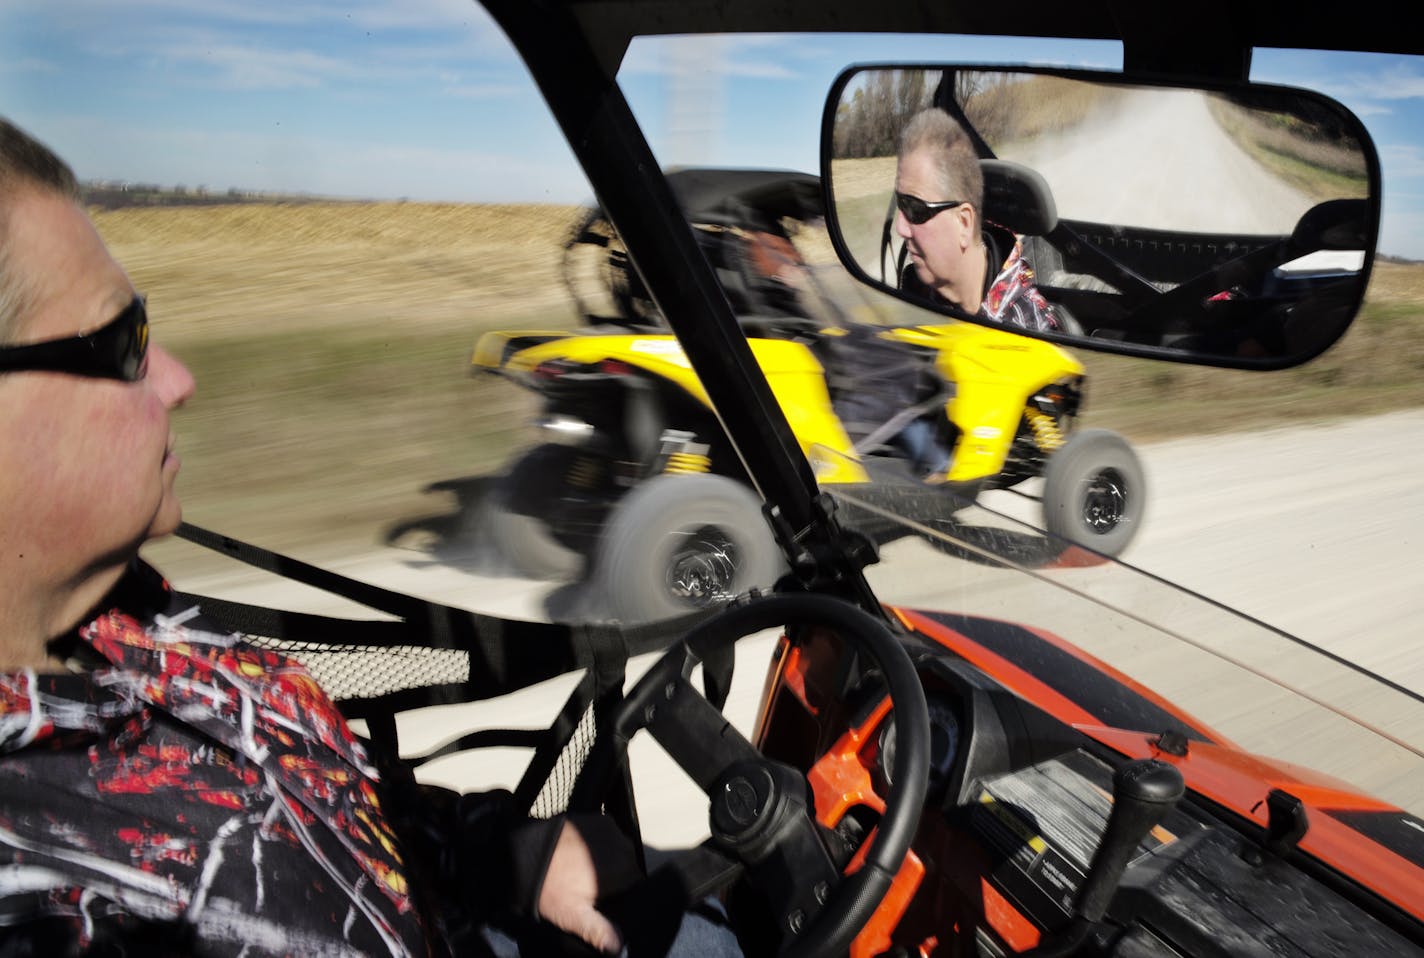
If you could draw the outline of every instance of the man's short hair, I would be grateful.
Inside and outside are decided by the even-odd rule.
[[[19,318],[23,311],[27,292],[23,278],[15,275],[10,265],[9,246],[9,219],[13,199],[24,190],[44,191],[78,202],[80,195],[79,185],[72,169],[50,149],[4,118],[0,116],[0,343],[10,341],[15,334]]]
[[[933,160],[945,195],[921,198],[930,201],[958,200],[972,204],[976,223],[981,221],[983,194],[983,177],[973,142],[957,121],[940,108],[929,108],[916,113],[902,128],[897,149],[897,157],[902,160],[912,153],[925,150]]]

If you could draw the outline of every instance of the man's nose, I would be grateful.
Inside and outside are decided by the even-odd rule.
[[[904,239],[910,239],[910,225],[904,213],[897,208],[894,217],[894,228],[897,235]]]
[[[149,349],[149,367],[147,375],[167,408],[175,408],[183,404],[194,394],[196,387],[195,379],[185,365],[170,353],[161,347],[154,345]]]

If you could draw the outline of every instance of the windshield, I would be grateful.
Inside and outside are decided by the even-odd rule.
[[[499,615],[578,622],[655,619],[773,584],[788,568],[766,527],[753,481],[616,233],[590,212],[594,194],[516,55],[476,5],[369,5],[355,18],[325,10],[177,12],[170,5],[94,6],[82,26],[39,2],[0,11],[0,73],[7,113],[75,164],[97,227],[148,300],[156,338],[193,368],[199,392],[177,418],[187,520],[395,590]],[[1424,812],[1424,653],[1419,565],[1424,271],[1407,204],[1389,211],[1364,313],[1338,347],[1302,369],[1267,375],[1189,368],[1061,350],[1042,358],[1054,369],[1003,408],[972,399],[971,382],[1005,379],[979,360],[1017,344],[969,343],[953,324],[859,286],[841,268],[814,206],[822,103],[833,77],[848,63],[893,58],[1118,65],[1117,45],[825,36],[638,40],[617,78],[663,167],[766,173],[719,189],[686,216],[809,460],[848,527],[868,532],[881,555],[866,573],[884,603],[999,618],[1056,636],[1148,687],[1244,748],[1319,769],[1416,812]],[[1146,479],[1145,511],[1114,513],[1124,563],[1068,564],[1043,535],[1042,475],[1028,468],[1033,409],[1063,434],[1102,429],[1122,437]],[[144,549],[181,589],[319,612],[352,611],[329,597],[241,572],[179,540]],[[868,357],[886,343],[903,348],[884,370],[884,392],[833,376],[847,352]],[[970,477],[954,474],[957,439],[1003,440],[996,468]],[[1370,66],[1367,60],[1304,66],[1270,57],[1282,82]],[[1378,126],[1388,155],[1417,156],[1419,123]],[[910,449],[904,427],[933,420],[927,444]],[[845,399],[884,399],[879,413],[846,406]],[[861,325],[899,336],[852,338]]]
[[[1047,632],[1115,668],[1188,713],[1219,737],[1252,752],[1322,771],[1354,788],[1419,814],[1424,782],[1424,745],[1420,690],[1368,674],[1353,662],[1131,566],[1084,555],[1062,558],[1062,546],[1008,513],[969,503],[947,523],[933,491],[907,486],[884,505],[845,495],[847,521],[854,527],[888,519],[905,533],[882,552],[882,563],[867,570],[879,596],[888,603],[914,609],[947,609]],[[1075,681],[1070,672],[1061,677],[1066,691]],[[1389,652],[1383,649],[1377,664],[1387,667]],[[1368,654],[1345,645],[1360,660]],[[998,505],[1022,513],[1013,502]],[[1152,734],[1167,729],[1137,728]]]
[[[1140,530],[1116,562],[1064,563],[1060,541],[1044,537],[1043,477],[968,496],[958,508],[946,508],[943,488],[914,482],[846,483],[846,454],[823,445],[806,450],[843,522],[881,544],[880,561],[866,570],[879,598],[889,604],[981,615],[1057,636],[1175,703],[1220,735],[1250,751],[1315,769],[1418,813],[1424,767],[1424,655],[1410,625],[1422,607],[1412,580],[1412,528],[1424,507],[1395,441],[1424,429],[1414,377],[1390,358],[1394,348],[1412,348],[1424,332],[1412,323],[1424,278],[1415,262],[1396,255],[1377,263],[1362,317],[1333,352],[1298,370],[1267,376],[1159,365],[1074,352],[1084,374],[1076,427],[1120,432],[1140,455],[1149,499]],[[1173,220],[1180,229],[1261,229],[1238,224],[1242,204],[1211,188],[1171,182],[1154,160],[1138,157],[1139,166],[1157,171],[1159,207],[1112,209],[1119,176],[1077,172],[1100,192],[1066,188],[1067,160],[1044,148],[1052,137],[1003,134],[988,145],[1003,157],[1034,163],[1067,199],[1059,215],[1119,225],[1164,225],[1152,217],[1171,204],[1200,214]],[[944,328],[945,320],[846,281],[821,231],[806,227],[795,238],[809,269],[800,293],[807,302],[825,302],[840,323]],[[943,394],[940,381],[915,395],[945,405],[961,433],[998,426],[966,390],[966,367],[943,362],[934,371],[960,379]],[[1311,71],[1352,69],[1274,50],[1253,79],[1341,91]],[[662,38],[636,47],[630,63],[677,62],[700,42]],[[722,143],[747,134],[758,114],[745,102],[716,116]],[[1401,206],[1386,205],[1381,252],[1410,249]],[[1388,157],[1401,132],[1396,119],[1375,121],[1389,182],[1412,182]],[[974,117],[993,117],[994,98],[967,81],[959,98]],[[876,250],[887,202],[881,197],[859,241]],[[881,384],[923,374],[924,366],[901,355]],[[654,130],[677,115],[675,99],[639,114]],[[727,44],[718,54],[733,64],[761,48]],[[1184,91],[1182,109],[1231,111]],[[851,438],[859,451],[887,438],[870,428]],[[1353,379],[1364,368],[1375,370],[1402,389]],[[1131,103],[1092,106],[1116,123]],[[749,84],[726,78],[723,93],[732,103]],[[1152,137],[1142,137],[1136,149],[1104,150],[1104,157],[1136,156]],[[1367,118],[1376,115],[1362,90],[1350,105]],[[984,124],[990,130],[1016,130],[1013,116]],[[1346,195],[1359,188],[1355,169],[1337,187]],[[915,346],[933,352],[944,345],[922,335]],[[852,108],[877,91],[847,92]],[[1291,223],[1303,207],[1296,201],[1278,222]],[[1379,70],[1419,68],[1390,58]],[[1361,57],[1357,77],[1371,76],[1370,57]],[[628,79],[636,109],[640,75]]]

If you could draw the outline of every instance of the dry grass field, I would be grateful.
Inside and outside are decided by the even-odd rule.
[[[294,203],[198,207],[148,207],[97,212],[96,224],[140,287],[149,291],[158,327],[170,341],[252,334],[255,319],[268,331],[318,329],[458,329],[467,332],[491,313],[504,318],[546,310],[558,313],[567,302],[558,273],[560,247],[574,221],[577,207],[385,203]]]
[[[370,543],[392,524],[443,504],[422,491],[427,484],[495,470],[520,436],[529,408],[515,387],[490,377],[471,376],[468,356],[480,331],[501,326],[570,326],[576,320],[559,275],[561,246],[577,212],[574,207],[316,203],[114,210],[95,213],[96,224],[139,288],[149,295],[156,338],[191,366],[199,392],[176,419],[184,465],[181,487],[189,520],[284,549],[317,542],[343,547]]]
[[[494,472],[528,435],[529,399],[507,381],[470,374],[469,353],[479,333],[492,328],[567,328],[578,320],[560,274],[562,244],[579,212],[573,207],[314,203],[116,210],[96,213],[97,226],[150,302],[157,338],[193,368],[199,393],[175,419],[184,465],[181,487],[189,520],[280,549],[360,548],[404,520],[451,510],[451,498],[426,487]],[[1138,442],[1178,435],[1335,417],[1424,403],[1424,265],[1379,264],[1365,312],[1337,348],[1304,369],[1273,375],[1221,372],[1084,355],[1090,378],[1088,422],[1120,429]]]

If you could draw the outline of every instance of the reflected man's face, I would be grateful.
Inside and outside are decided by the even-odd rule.
[[[972,205],[964,204],[938,212],[922,224],[913,224],[898,209],[895,215],[895,230],[905,243],[919,280],[946,300],[977,311],[982,275],[968,276],[967,252],[979,242]],[[963,199],[947,195],[941,172],[927,149],[919,149],[901,157],[897,165],[895,190],[932,203]]]

